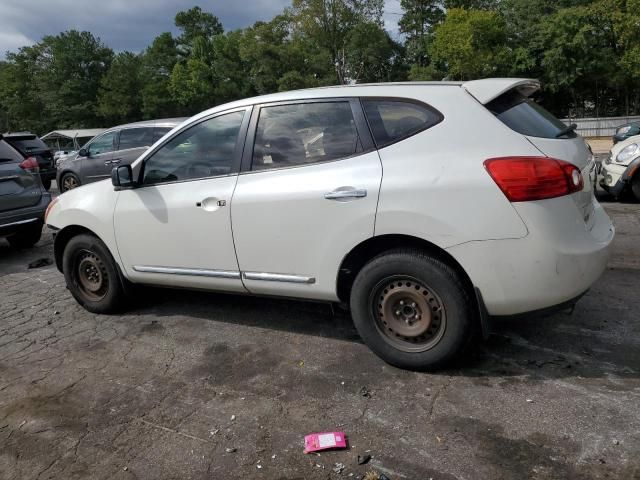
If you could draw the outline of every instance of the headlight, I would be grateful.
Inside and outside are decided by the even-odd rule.
[[[631,130],[631,126],[626,126],[619,128],[616,132],[617,134],[622,135],[626,134],[627,133]]]
[[[616,158],[616,162],[621,163],[625,162],[631,159],[640,153],[640,147],[636,144],[631,144],[626,147],[618,154]]]

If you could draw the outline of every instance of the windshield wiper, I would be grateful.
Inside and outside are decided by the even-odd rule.
[[[578,125],[574,123],[559,131],[555,136],[555,138],[559,138],[568,134],[575,131]]]

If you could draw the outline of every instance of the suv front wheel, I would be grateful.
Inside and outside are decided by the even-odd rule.
[[[365,265],[355,279],[351,293],[351,309],[354,323],[362,339],[377,355],[387,362],[398,367],[419,370],[435,369],[444,365],[459,353],[466,345],[471,335],[473,314],[468,293],[455,270],[438,259],[419,251],[407,250],[396,250],[379,255]]]
[[[125,305],[126,297],[117,268],[116,263],[104,243],[95,236],[87,234],[82,234],[72,238],[65,247],[63,255],[63,270],[67,286],[75,299],[89,311],[95,313],[112,313],[121,309]]]

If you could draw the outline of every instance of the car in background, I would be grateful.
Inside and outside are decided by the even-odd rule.
[[[3,138],[17,150],[20,152],[24,159],[31,158],[35,158],[38,164],[41,182],[46,190],[50,189],[52,180],[56,178],[56,171],[52,149],[43,142],[37,135],[27,132],[22,132],[18,133],[12,133],[4,134]]]
[[[0,237],[5,237],[12,246],[18,248],[26,248],[34,245],[40,240],[46,210],[51,200],[51,195],[43,188],[39,175],[39,167],[35,157],[26,158],[0,135]]]
[[[614,145],[629,138],[640,134],[640,122],[634,122],[617,127],[615,133],[613,137],[613,141]]]
[[[81,148],[77,153],[63,157],[58,160],[56,177],[59,190],[62,193],[82,185],[109,178],[112,168],[116,166],[130,164],[135,160],[148,148],[187,118],[171,118],[167,119],[151,120],[127,124],[114,127],[95,137]]]
[[[610,151],[610,155],[604,159],[601,165],[599,174],[600,180],[600,185],[604,190],[618,198],[630,191],[638,202],[640,199],[640,135],[636,135],[614,145]]]
[[[285,92],[223,104],[189,119],[140,156],[132,165],[119,165],[112,170],[111,182],[99,182],[59,196],[45,221],[55,233],[54,250],[57,265],[75,299],[92,313],[110,313],[125,306],[132,283],[261,295],[274,295],[349,304],[354,324],[365,343],[385,361],[408,369],[428,369],[444,365],[467,345],[475,331],[487,330],[489,316],[505,317],[538,311],[561,310],[573,305],[604,272],[615,228],[594,195],[595,162],[584,139],[529,98],[541,87],[538,81],[523,79],[486,79],[477,81],[356,85]]]

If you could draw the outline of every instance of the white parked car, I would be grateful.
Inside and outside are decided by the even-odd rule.
[[[640,135],[629,138],[614,145],[610,151],[610,155],[602,163],[600,173],[600,186],[616,197],[620,197],[625,192],[630,191],[639,202],[640,200]]]
[[[535,80],[491,79],[461,83],[416,83],[343,86],[274,94],[230,103],[201,113],[168,133],[131,165],[114,168],[112,182],[104,181],[61,195],[48,211],[47,224],[55,230],[55,258],[75,299],[91,312],[106,313],[121,309],[132,286],[138,284],[293,297],[349,304],[358,333],[374,352],[393,365],[416,369],[435,368],[452,359],[491,316],[507,316],[572,305],[604,272],[614,228],[593,194],[594,161],[583,139],[528,98],[540,86]]]

